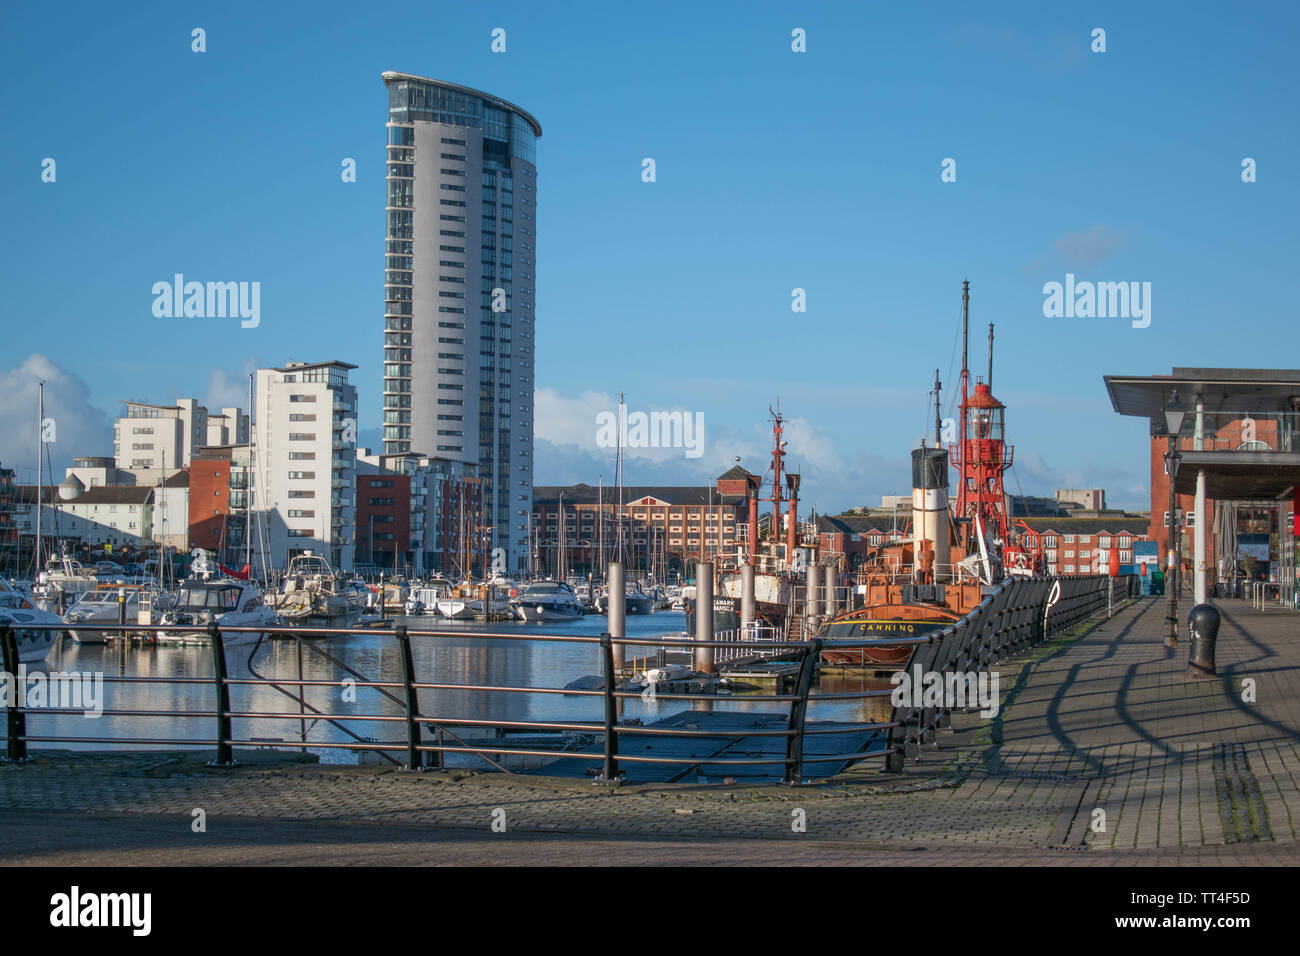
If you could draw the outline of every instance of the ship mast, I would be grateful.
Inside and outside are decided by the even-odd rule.
[[[939,369],[935,369],[935,386],[933,392],[935,399],[934,407],[935,415],[934,423],[935,425],[935,447],[938,448],[942,447],[942,434],[941,411],[940,403],[941,397],[941,384],[939,374]]]
[[[991,391],[992,386],[993,364],[994,325],[990,322],[988,334],[988,373],[986,383]]]
[[[1005,547],[1010,541],[1003,475],[1013,462],[1013,446],[1006,442],[1004,423],[1005,406],[994,397],[989,382],[978,382],[973,390],[969,386],[968,347],[969,282],[963,281],[963,344],[961,421],[959,442],[952,451],[951,462],[960,474],[955,518],[963,524],[969,547],[971,528],[979,528],[980,544],[997,542]],[[992,374],[993,325],[989,326],[989,378]]]
[[[35,531],[34,578],[40,580],[39,575],[45,569],[41,563],[42,540],[41,525],[41,518],[43,507],[42,499],[43,489],[42,485],[43,433],[44,420],[43,389],[45,383],[43,379],[39,383],[38,410],[38,441],[36,465],[37,477],[37,488],[35,506]]]
[[[620,397],[618,417],[618,428],[616,458],[616,481],[618,498],[615,511],[616,521],[617,559],[620,564],[624,563],[623,512],[624,495],[622,462],[623,458],[622,438],[626,427],[626,413],[624,401],[624,393],[620,391]]]
[[[968,342],[969,280],[963,280],[962,307],[962,350],[961,393],[959,439],[959,447],[963,458],[966,453],[969,391]],[[963,472],[958,490],[957,513],[960,518],[966,518],[967,486]]]
[[[777,554],[775,547],[779,541],[782,494],[782,459],[784,455],[781,438],[784,420],[781,415],[778,397],[775,410],[769,409],[773,422],[774,449],[772,454],[773,482],[773,493],[770,499],[774,504],[769,540],[772,545],[772,555]],[[790,560],[792,556],[788,555],[786,560]]]

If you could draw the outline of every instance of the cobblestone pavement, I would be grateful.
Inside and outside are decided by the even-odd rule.
[[[0,765],[0,806],[12,823],[0,830],[0,856],[11,862],[483,862],[590,862],[615,852],[648,862],[755,863],[843,862],[1099,864],[1190,863],[1300,863],[1297,827],[1300,814],[1300,617],[1226,601],[1219,645],[1220,681],[1184,683],[1186,645],[1173,652],[1163,648],[1164,606],[1150,600],[1134,603],[1078,640],[1048,645],[1024,661],[1001,664],[1004,707],[996,722],[965,714],[902,776],[884,776],[871,764],[818,787],[644,785],[610,788],[584,781],[455,772],[411,773],[380,768],[325,766],[261,752],[239,755],[244,765],[227,771],[205,767],[206,753],[41,753],[27,765]],[[206,815],[207,833],[195,834],[190,823],[197,809]],[[1242,678],[1255,681],[1254,702],[1242,700]]]

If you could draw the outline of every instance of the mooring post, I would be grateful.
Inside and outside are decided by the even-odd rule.
[[[796,699],[792,702],[789,728],[791,732],[787,739],[787,768],[785,780],[786,784],[796,784],[802,781],[803,769],[804,730],[808,700],[813,678],[823,645],[822,639],[813,638],[804,652],[796,685]]]
[[[751,564],[746,564],[741,567],[741,578],[742,590],[740,619],[742,631],[751,629],[755,623],[756,618],[755,607],[755,567]]]
[[[696,642],[710,642],[714,640],[713,619],[713,564],[709,562],[696,564],[696,607],[695,638]],[[698,673],[711,674],[715,673],[715,648],[698,646],[694,649],[694,668]]]
[[[210,621],[207,626],[207,634],[209,638],[213,661],[216,701],[217,731],[217,757],[209,766],[232,767],[236,765],[230,741],[233,735],[230,714],[230,699],[223,637],[215,621]]]
[[[807,565],[806,580],[805,611],[805,635],[808,628],[816,628],[820,621],[819,610],[820,570],[818,565],[813,561]]]
[[[1204,603],[1194,606],[1189,614],[1188,625],[1191,641],[1189,661],[1186,677],[1190,680],[1210,680],[1218,678],[1215,661],[1215,647],[1222,616],[1212,604]]]
[[[125,588],[119,588],[117,593],[118,603],[118,623],[121,628],[118,633],[119,639],[125,639],[127,635],[125,630],[126,620],[126,593]]]
[[[13,762],[22,762],[28,760],[25,737],[25,716],[23,688],[18,684],[19,654],[17,644],[17,634],[11,626],[7,625],[0,629],[0,649],[2,653],[4,670],[8,676],[10,685],[13,689],[13,699],[7,702],[7,719],[6,736],[7,740],[6,759]]]
[[[606,601],[607,609],[607,631],[613,640],[611,651],[616,673],[620,673],[624,670],[626,649],[620,640],[626,637],[625,568],[621,562],[613,562],[608,565]]]
[[[405,717],[407,732],[407,770],[423,770],[424,760],[419,748],[421,744],[421,726],[419,721],[418,692],[415,686],[415,675],[409,635],[405,625],[399,623],[394,629],[394,635],[399,645],[403,674],[405,710]]]
[[[611,634],[607,631],[600,635],[603,681],[604,721],[604,759],[601,779],[608,782],[616,780],[618,775],[617,762],[616,711],[615,684],[616,679]]]

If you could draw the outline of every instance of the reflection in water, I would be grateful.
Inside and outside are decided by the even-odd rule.
[[[65,638],[53,648],[45,664],[48,671],[102,672],[106,677],[193,678],[203,682],[191,684],[147,683],[104,684],[105,710],[177,711],[186,716],[101,717],[93,720],[76,715],[27,714],[28,734],[93,737],[101,743],[31,745],[85,749],[110,746],[137,747],[122,738],[176,738],[210,741],[214,734],[214,718],[200,715],[215,708],[211,651],[205,646],[156,646],[115,641],[105,645],[80,645]],[[348,671],[312,648],[319,648],[368,681],[401,681],[402,669],[399,649],[393,638],[364,632],[346,638],[311,641],[276,640],[226,650],[229,677],[325,681],[329,685],[306,688],[303,696],[310,706],[335,717],[358,737],[403,742],[401,688],[387,688],[395,700],[372,688],[347,689]],[[600,650],[597,645],[472,637],[490,626],[426,618],[404,619],[409,628],[455,630],[455,637],[411,637],[416,679],[429,683],[561,688],[578,677],[600,674]],[[600,697],[428,688],[419,693],[421,715],[442,719],[602,721],[604,708]],[[288,742],[348,742],[353,739],[338,727],[310,713],[301,717],[266,719],[234,718],[233,731],[237,739]],[[300,713],[293,687],[233,685],[229,690],[233,712]],[[881,699],[813,702],[808,719],[866,722],[888,718],[888,697]],[[590,615],[577,621],[551,624],[495,623],[489,627],[497,633],[599,635],[607,625],[604,616]],[[661,612],[627,617],[628,637],[680,637],[686,626],[682,613]],[[620,717],[651,721],[691,708],[691,702],[632,698],[622,703]],[[837,693],[890,687],[887,681],[837,676],[823,678],[813,693]],[[728,696],[697,706],[723,711],[780,712],[789,705]],[[324,762],[355,763],[355,752],[333,748],[316,751]],[[394,717],[392,721],[347,721],[348,714]],[[484,736],[483,729],[453,728],[459,736]],[[629,656],[653,655],[653,648],[629,648]]]
[[[872,691],[892,691],[894,685],[888,680],[863,676],[850,676],[826,673],[822,675],[813,693],[822,694],[862,693]],[[842,711],[834,719],[858,721],[864,723],[888,721],[891,714],[890,696],[882,695],[863,699],[836,702]]]

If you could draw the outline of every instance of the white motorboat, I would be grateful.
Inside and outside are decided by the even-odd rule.
[[[84,626],[94,624],[115,625],[119,624],[119,591],[125,598],[125,622],[129,624],[153,624],[151,607],[155,607],[158,599],[142,586],[122,584],[102,585],[93,591],[83,592],[79,599],[63,616],[64,623]],[[100,644],[125,636],[120,630],[69,630],[68,634],[79,644]]]
[[[540,581],[528,586],[518,593],[516,600],[516,613],[520,619],[532,622],[575,620],[583,615],[583,606],[573,589],[566,582],[548,581]]]
[[[475,614],[474,608],[470,606],[470,600],[462,597],[453,596],[437,600],[436,605],[439,614],[445,618],[453,620],[472,620]]]
[[[495,585],[484,585],[467,582],[455,587],[451,595],[437,602],[438,611],[444,617],[455,620],[481,619],[509,615],[511,611],[510,602],[506,592]]]
[[[12,627],[16,634],[19,664],[42,663],[59,635],[59,626],[63,623],[58,616],[41,609],[31,600],[0,579],[0,626]],[[55,625],[52,627],[36,629],[32,625]]]
[[[270,629],[277,624],[276,614],[264,601],[260,589],[243,580],[225,578],[216,580],[190,579],[182,584],[174,608],[164,612],[160,624],[165,625],[183,625],[191,627],[205,627],[214,621],[221,627],[254,627]],[[159,631],[156,640],[161,644],[206,644],[210,641],[205,633]],[[265,630],[249,632],[223,632],[223,643],[227,646],[253,643],[267,635]]]
[[[337,576],[327,560],[321,556],[307,552],[290,558],[281,591],[275,595],[276,610],[285,623],[293,625],[339,628],[355,625],[364,605],[354,591]]]
[[[415,613],[430,615],[439,615],[438,603],[449,598],[452,593],[453,587],[449,581],[439,578],[434,578],[424,585],[413,588],[408,603],[408,614]],[[421,611],[413,612],[409,609],[415,602],[421,606]]]
[[[49,559],[45,570],[39,574],[32,592],[40,607],[52,611],[67,608],[85,592],[92,591],[103,582],[78,562],[64,554]]]

